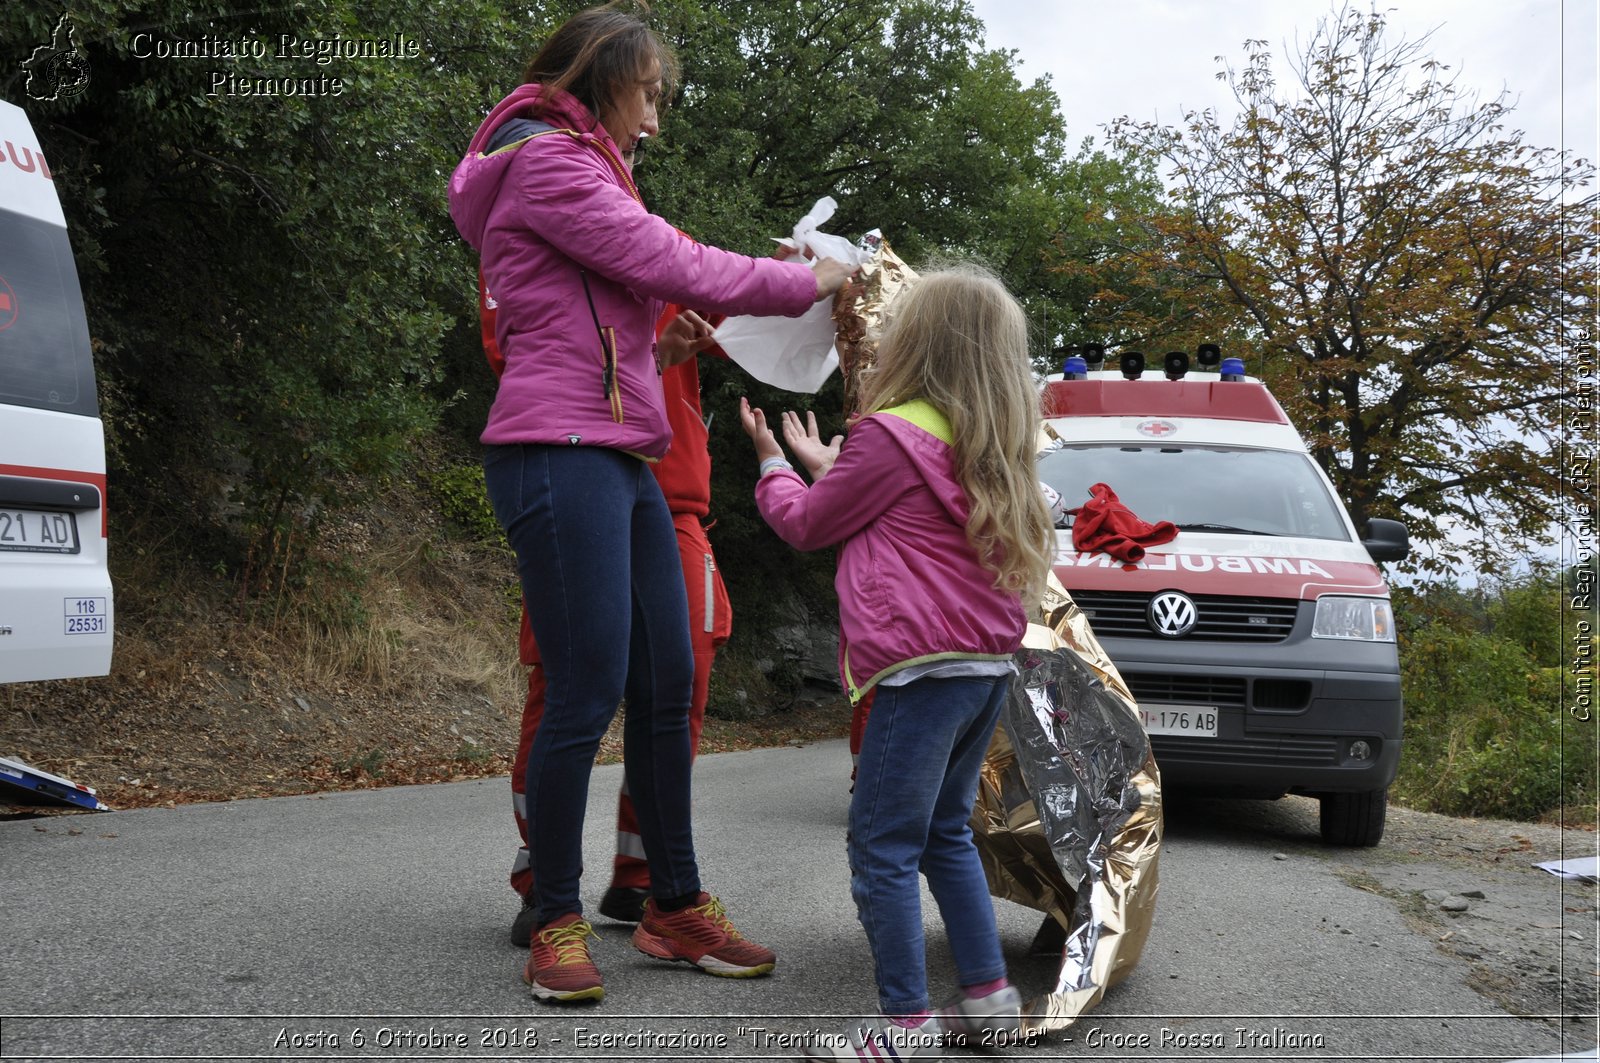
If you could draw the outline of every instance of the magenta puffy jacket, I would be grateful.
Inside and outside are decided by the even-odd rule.
[[[853,428],[830,471],[808,488],[798,474],[787,470],[761,477],[755,490],[758,506],[766,522],[789,544],[804,551],[838,545],[836,582],[840,611],[840,674],[853,702],[884,677],[911,664],[949,658],[1007,659],[1020,647],[1027,622],[1019,594],[994,588],[994,574],[983,567],[964,534],[970,503],[955,474],[946,418],[924,401],[868,415]]]
[[[584,106],[563,91],[536,115],[542,87],[526,83],[498,104],[482,124],[449,183],[449,209],[460,233],[481,255],[485,282],[498,301],[497,339],[507,364],[483,434],[485,444],[547,443],[611,447],[657,460],[671,442],[654,353],[654,325],[664,303],[672,302],[716,313],[799,316],[811,306],[817,289],[812,272],[804,263],[752,258],[695,243],[643,207],[615,143]],[[556,128],[484,155],[483,150],[500,124],[514,117],[536,117]]]

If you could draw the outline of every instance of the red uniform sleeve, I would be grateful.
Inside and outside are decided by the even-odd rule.
[[[497,378],[502,375],[505,367],[505,358],[498,345],[496,338],[497,305],[486,289],[481,268],[478,277],[480,320],[482,339],[485,355],[491,369]]]

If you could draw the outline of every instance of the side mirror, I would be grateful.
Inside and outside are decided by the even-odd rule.
[[[1410,553],[1409,536],[1406,526],[1398,521],[1381,518],[1370,518],[1362,544],[1374,561],[1403,561]]]

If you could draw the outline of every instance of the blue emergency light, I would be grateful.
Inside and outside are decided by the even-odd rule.
[[[1059,356],[1065,355],[1062,365],[1062,371],[1064,379],[1086,379],[1087,368],[1084,359],[1080,356],[1081,347],[1076,344],[1071,344],[1056,348],[1055,353]]]

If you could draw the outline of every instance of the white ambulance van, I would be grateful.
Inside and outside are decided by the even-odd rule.
[[[1401,523],[1379,519],[1358,530],[1277,401],[1260,381],[1244,375],[1243,363],[1205,345],[1199,361],[1222,371],[1189,374],[1186,353],[1167,354],[1164,371],[1143,372],[1143,356],[1123,355],[1123,371],[1103,371],[1081,358],[1068,358],[1063,376],[1046,382],[1043,399],[1050,447],[1039,461],[1039,478],[1060,493],[1068,510],[1084,505],[1094,484],[1107,484],[1136,518],[1175,523],[1179,534],[1133,563],[1074,548],[1071,527],[1059,531],[1056,571],[1139,702],[1164,785],[1245,797],[1277,797],[1290,792],[1320,797],[1322,837],[1331,844],[1370,846],[1382,839],[1389,786],[1397,773],[1402,741],[1402,704],[1395,628],[1388,589],[1375,561],[1404,559],[1410,547]]]
[[[0,683],[108,674],[110,669],[114,624],[112,588],[107,566],[106,462],[87,324],[65,221],[49,169],[24,110],[0,100]]]

